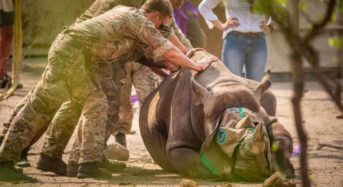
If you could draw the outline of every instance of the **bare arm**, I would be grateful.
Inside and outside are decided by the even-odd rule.
[[[204,18],[210,29],[214,28],[213,27],[213,26],[222,31],[224,31],[230,27],[234,27],[238,26],[238,19],[236,18],[232,18],[228,20],[224,23],[221,22],[213,11],[214,8],[219,5],[222,1],[223,0],[202,0],[200,4],[199,5],[199,11]]]
[[[184,54],[185,54],[189,51],[188,50],[181,42],[177,37],[176,35],[172,35],[169,39],[170,42],[171,40],[171,43],[175,46]]]
[[[166,76],[170,75],[170,71],[168,71],[168,70],[163,68],[159,68],[149,67],[154,73],[162,77],[168,77]]]
[[[216,20],[212,20],[210,21],[214,26],[215,27],[220,30],[223,31],[224,31],[229,28],[236,27],[240,24],[239,23],[237,18],[232,18],[228,20],[224,23],[220,22],[222,21]]]
[[[163,54],[163,56],[166,60],[175,65],[178,65],[189,68],[196,71],[202,71],[206,69],[210,64],[212,62],[195,63],[190,59],[187,57],[177,49],[174,47],[173,47],[167,51],[167,52]]]

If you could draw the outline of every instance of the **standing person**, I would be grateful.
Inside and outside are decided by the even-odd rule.
[[[194,63],[177,49],[155,29],[170,21],[172,14],[172,9],[168,0],[148,0],[140,10],[121,6],[110,10],[99,16],[74,25],[58,36],[50,49],[48,57],[49,63],[40,81],[37,85],[27,104],[23,107],[13,121],[0,149],[0,181],[17,180],[32,180],[32,178],[15,170],[14,165],[21,151],[30,143],[32,139],[46,124],[31,124],[31,120],[37,118],[48,118],[56,112],[64,101],[71,100],[78,102],[81,110],[82,126],[82,135],[78,177],[110,177],[108,172],[100,170],[97,163],[102,159],[108,106],[106,97],[99,86],[99,78],[96,73],[97,62],[119,59],[132,50],[136,43],[140,42],[148,47],[150,52],[157,58],[163,57],[172,64],[179,65],[198,71],[202,71],[208,66],[210,62],[198,64]]]
[[[267,58],[266,32],[268,27],[268,22],[271,22],[264,16],[258,15],[252,12],[252,6],[251,1],[235,0],[203,0],[199,5],[199,11],[205,19],[210,29],[214,27],[224,32],[223,35],[224,42],[222,52],[222,60],[228,69],[238,76],[243,76],[243,68],[245,68],[245,77],[254,80],[259,81],[261,80],[266,66]],[[214,13],[212,10],[221,3],[222,1],[224,4],[227,22],[222,23]]]
[[[13,34],[14,16],[14,12],[13,1],[11,0],[0,0],[0,88],[8,88],[11,82],[9,75],[7,73],[7,59],[9,55],[12,39]]]

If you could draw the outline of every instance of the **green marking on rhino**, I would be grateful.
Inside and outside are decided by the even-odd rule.
[[[216,137],[217,143],[221,145],[225,143],[227,139],[227,134],[225,130],[226,129],[221,128],[220,127]]]
[[[211,173],[215,175],[218,174],[218,169],[214,166],[212,164],[204,154],[200,154],[200,159],[205,166],[211,171]]]
[[[243,119],[244,117],[244,108],[240,107],[239,108],[239,113],[240,119]]]

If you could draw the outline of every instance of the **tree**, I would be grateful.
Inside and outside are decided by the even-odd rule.
[[[248,0],[252,5],[252,11],[270,16],[280,30],[289,46],[290,50],[289,62],[291,66],[293,87],[293,95],[291,99],[294,115],[294,121],[300,141],[301,155],[300,153],[301,174],[303,186],[311,186],[311,182],[308,175],[307,150],[307,134],[302,125],[301,102],[303,95],[305,82],[304,79],[304,58],[308,61],[315,76],[320,83],[341,112],[343,112],[343,106],[341,99],[342,88],[339,82],[329,79],[326,75],[321,72],[318,53],[312,44],[313,40],[321,34],[323,30],[335,16],[335,10],[339,7],[340,11],[343,11],[343,0],[321,0],[310,0],[306,1],[294,0]],[[304,7],[309,1],[317,3],[322,3],[325,8],[324,15],[316,20],[311,19],[308,12],[305,11]],[[299,26],[299,16],[302,15],[310,26],[306,33],[300,33]],[[336,45],[342,40],[339,38],[331,42]]]

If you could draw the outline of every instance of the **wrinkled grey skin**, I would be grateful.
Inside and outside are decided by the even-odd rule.
[[[147,149],[156,163],[160,165],[165,170],[179,173],[183,175],[192,177],[209,178],[213,177],[210,172],[201,162],[199,158],[200,149],[202,144],[215,128],[217,120],[227,108],[234,107],[243,107],[260,114],[263,118],[266,124],[274,124],[276,118],[270,117],[275,115],[276,111],[276,99],[272,92],[268,89],[270,83],[269,79],[264,79],[259,85],[257,82],[241,78],[233,74],[225,68],[222,62],[213,62],[210,67],[203,72],[197,74],[189,69],[183,69],[177,73],[167,77],[157,89],[150,94],[141,107],[140,120],[140,129],[143,140]],[[288,132],[281,125],[279,134],[286,137],[287,142],[283,145],[292,147],[292,140]],[[191,59],[195,61],[212,56],[212,55],[204,51],[197,51]],[[281,160],[288,159],[286,166],[289,162],[290,150],[281,150]],[[278,138],[278,132],[272,136],[273,140]],[[284,159],[284,155],[289,157]]]

